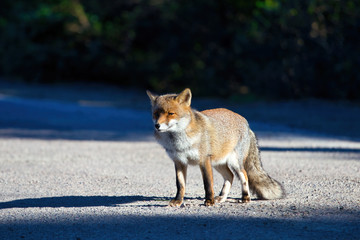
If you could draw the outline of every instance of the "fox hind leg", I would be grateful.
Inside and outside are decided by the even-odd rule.
[[[250,195],[248,179],[246,171],[244,169],[236,168],[233,167],[232,170],[237,176],[241,182],[242,188],[242,202],[245,203],[250,202]]]
[[[241,182],[242,188],[242,202],[250,202],[250,195],[248,178],[247,173],[245,170],[240,167],[240,164],[237,157],[235,158],[236,157],[229,159],[228,164],[229,167],[234,174],[238,177]]]
[[[227,165],[220,165],[213,167],[223,176],[224,180],[224,183],[221,191],[219,195],[215,199],[216,202],[220,203],[225,202],[227,198],[231,188],[233,181],[234,175],[231,171]]]
[[[240,174],[240,178],[242,185],[242,202],[246,203],[249,202],[250,202],[250,198],[249,185],[247,174],[245,170],[246,169],[241,169]]]

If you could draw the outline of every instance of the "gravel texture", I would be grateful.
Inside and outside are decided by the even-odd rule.
[[[283,183],[287,192],[286,199],[269,201],[254,200],[248,204],[238,203],[241,193],[239,181],[235,181],[227,202],[210,207],[203,206],[204,191],[200,172],[197,167],[189,167],[185,204],[180,208],[168,208],[168,202],[175,194],[176,190],[173,164],[164,151],[152,138],[150,113],[147,108],[132,108],[130,104],[118,106],[103,106],[85,105],[73,100],[39,98],[20,95],[10,96],[8,89],[0,97],[0,239],[360,239],[360,144],[356,134],[350,134],[357,124],[347,119],[336,118],[338,123],[336,131],[327,130],[334,127],[332,123],[327,123],[322,116],[332,115],[323,109],[324,114],[311,118],[311,124],[306,121],[307,116],[301,115],[301,111],[310,111],[311,105],[305,109],[300,102],[291,103],[295,108],[287,107],[289,111],[286,115],[297,114],[304,118],[298,120],[302,125],[296,128],[286,116],[276,123],[274,116],[267,122],[267,114],[272,109],[263,105],[256,105],[265,112],[251,112],[252,106],[246,106],[244,111],[250,116],[250,124],[259,138],[264,167],[272,177]],[[219,192],[222,185],[221,175],[215,173],[215,191]],[[359,110],[356,106],[343,106],[342,112],[354,111],[356,121]],[[274,109],[283,108],[284,104],[270,103]],[[322,103],[330,109],[339,107],[331,103]],[[316,112],[319,102],[314,101],[312,112]],[[318,131],[314,131],[314,126],[327,124]]]

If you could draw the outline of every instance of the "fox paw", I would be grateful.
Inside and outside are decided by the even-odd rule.
[[[222,203],[226,201],[226,198],[222,196],[216,196],[215,199],[215,203]]]
[[[169,202],[169,206],[174,207],[180,207],[182,205],[183,201],[181,200],[173,199]]]
[[[214,199],[206,199],[205,202],[205,206],[213,206],[215,203]]]
[[[243,196],[241,202],[244,203],[249,203],[251,200],[249,195],[245,195],[247,196]]]

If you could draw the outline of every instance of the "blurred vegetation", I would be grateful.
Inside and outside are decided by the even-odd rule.
[[[360,31],[360,0],[251,0],[123,0],[104,1],[96,0],[2,0],[0,11],[0,75],[20,78],[30,82],[99,81],[125,86],[132,86],[152,89],[159,92],[178,91],[185,87],[191,87],[195,94],[228,97],[242,100],[256,97],[287,98],[315,97],[333,99],[359,99],[360,79]]]

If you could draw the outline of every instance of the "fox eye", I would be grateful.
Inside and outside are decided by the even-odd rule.
[[[176,114],[172,112],[169,112],[168,115],[171,115],[169,116]]]

